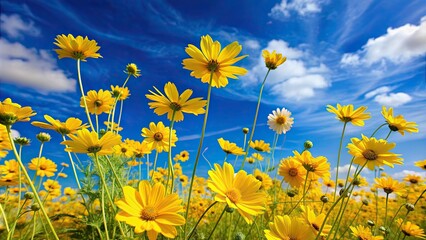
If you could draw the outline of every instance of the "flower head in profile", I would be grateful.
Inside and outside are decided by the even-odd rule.
[[[29,169],[34,170],[36,170],[36,175],[39,176],[43,177],[45,176],[50,177],[54,176],[54,175],[57,170],[57,165],[51,160],[44,157],[39,157],[41,158],[33,158],[29,164]]]
[[[179,161],[186,162],[189,158],[189,152],[185,150],[183,151],[182,151],[178,154],[176,154],[176,156],[174,158],[175,161]]]
[[[6,126],[2,124],[0,124],[0,158],[4,158],[8,153],[9,150],[12,150],[12,146],[10,142]]]
[[[389,128],[393,131],[398,131],[402,136],[406,132],[411,133],[415,133],[419,131],[415,122],[408,122],[402,115],[394,116],[393,113],[393,109],[391,106],[388,111],[384,105],[382,108],[382,114],[388,124]]]
[[[228,83],[228,78],[237,79],[237,75],[243,75],[247,73],[247,70],[241,67],[233,66],[233,64],[248,56],[246,55],[236,57],[242,51],[242,46],[235,41],[221,50],[221,44],[217,41],[213,41],[209,35],[201,36],[201,40],[200,44],[201,50],[195,46],[191,44],[188,45],[185,50],[187,54],[191,57],[183,60],[184,69],[192,71],[190,75],[201,80],[204,83],[210,83],[210,78],[212,74],[212,79],[211,83],[212,87],[218,87],[216,88],[225,87]]]
[[[111,94],[109,91],[105,91],[101,89],[97,92],[94,90],[90,90],[85,97],[88,109],[88,111],[92,114],[101,115],[99,114],[105,113],[109,113],[109,112],[112,108],[114,103],[114,99],[113,99]],[[83,97],[81,97],[80,104],[81,107],[84,107],[84,102]]]
[[[404,178],[403,180],[409,183],[414,185],[415,184],[421,184],[423,181],[422,177],[420,175],[412,174],[407,174]]]
[[[405,184],[393,179],[394,178],[388,177],[383,177],[381,178],[376,178],[375,181],[375,187],[378,188],[383,189],[383,191],[387,194],[396,193],[394,194],[400,195],[403,193],[402,192],[406,187],[406,185]]]
[[[0,124],[7,126],[13,125],[16,122],[23,121],[21,122],[29,121],[32,116],[36,115],[37,114],[33,111],[31,107],[27,106],[28,107],[21,107],[21,105],[12,102],[12,101],[9,97],[2,102],[0,102]]]
[[[117,132],[122,131],[123,129],[122,127],[118,125],[119,124],[112,121],[104,121],[104,124],[107,128],[107,130],[111,130]]]
[[[423,160],[415,162],[415,163],[414,165],[418,167],[424,169],[422,170],[426,170],[426,159],[424,160]]]
[[[134,154],[133,156],[137,158],[141,158],[145,156],[144,155],[152,153],[151,152],[151,146],[146,142],[141,142],[133,140],[127,139],[124,142],[132,148]]]
[[[48,123],[41,122],[37,121],[33,121],[31,124],[37,127],[39,127],[45,129],[53,130],[61,134],[62,135],[66,135],[75,133],[78,130],[85,128],[87,128],[87,124],[82,124],[82,122],[80,119],[71,117],[66,120],[65,122],[61,122],[60,120],[54,119],[50,116],[46,114],[44,118]]]
[[[174,83],[168,82],[164,87],[164,94],[155,87],[154,86],[155,92],[151,91],[148,92],[152,93],[144,95],[153,102],[148,103],[150,109],[154,109],[155,113],[160,116],[167,113],[167,118],[171,121],[172,119],[177,122],[182,121],[184,117],[183,113],[188,113],[196,115],[205,113],[204,107],[207,101],[201,98],[197,98],[189,99],[193,92],[191,89],[186,89],[180,96],[176,86]]]
[[[270,145],[269,143],[265,143],[264,140],[256,140],[253,142],[252,140],[249,144],[250,147],[255,150],[261,152],[270,152]]]
[[[268,122],[267,122],[270,129],[274,130],[277,134],[284,134],[288,131],[289,131],[292,126],[293,122],[293,118],[289,117],[291,116],[291,112],[284,108],[280,109],[278,107],[275,111],[274,109],[272,113],[268,115]]]
[[[185,218],[178,213],[184,211],[181,205],[182,201],[177,194],[166,194],[166,190],[163,184],[159,183],[155,183],[152,187],[148,181],[140,181],[138,187],[138,189],[128,186],[123,187],[123,192],[124,198],[115,202],[116,206],[121,210],[116,214],[115,219],[118,221],[123,221],[134,228],[135,233],[144,233],[146,230],[149,240],[153,240],[157,239],[158,234],[162,234],[165,238],[175,238],[177,234],[176,226],[180,226],[185,224]]]
[[[256,168],[253,174],[253,175],[256,179],[262,183],[260,187],[260,189],[267,190],[271,188],[273,184],[271,177],[266,173],[263,172]]]
[[[118,100],[122,101],[126,99],[130,96],[130,92],[128,88],[129,87],[121,87],[117,85],[115,86],[111,85],[111,89],[112,97],[114,98],[118,98]]]
[[[142,129],[142,133],[141,135],[146,138],[142,141],[146,143],[150,146],[151,150],[155,150],[159,152],[160,153],[164,151],[167,152],[169,151],[169,135],[170,129],[169,127],[165,127],[163,123],[161,121],[156,124],[153,122],[150,123],[149,128],[144,128]],[[178,139],[176,135],[176,132],[173,128],[172,132],[171,147],[175,147],[175,143]]]
[[[380,167],[386,165],[392,168],[396,164],[403,164],[403,159],[399,157],[401,154],[395,154],[389,151],[394,148],[396,144],[394,143],[389,143],[385,140],[381,139],[377,140],[376,138],[369,138],[364,135],[363,134],[361,139],[356,138],[352,138],[350,143],[348,145],[349,152],[354,158],[354,164],[364,165],[365,163],[367,168],[373,171],[375,166]]]
[[[301,208],[302,212],[302,220],[311,227],[312,232],[315,236],[319,234],[319,231],[324,222],[326,214],[322,213],[317,216],[313,210],[308,206],[303,206],[302,204]],[[328,235],[330,230],[331,230],[331,225],[325,224],[322,230],[321,235],[322,236],[326,236]]]
[[[124,72],[125,73],[129,75],[131,75],[136,78],[140,76],[141,76],[140,71],[135,63],[131,63],[127,64],[125,69]]]
[[[279,165],[278,173],[279,175],[284,177],[284,181],[288,183],[291,187],[295,187],[296,188],[302,186],[305,180],[306,176],[306,170],[302,165],[302,163],[298,161],[293,157],[289,157],[289,158],[282,159]]]
[[[234,169],[230,163],[224,163],[223,168],[218,164],[215,164],[215,169],[207,171],[210,177],[208,181],[208,186],[212,191],[216,193],[215,197],[215,201],[227,203],[228,207],[239,210],[238,211],[248,224],[253,223],[253,217],[263,212],[265,208],[264,205],[266,201],[266,196],[264,192],[259,190],[261,186],[261,182],[251,175],[247,175],[246,171],[240,170],[238,173],[234,174]]]
[[[67,146],[65,151],[69,152],[80,153],[88,153],[97,154],[98,156],[110,154],[114,152],[113,146],[117,145],[121,143],[121,136],[110,132],[106,132],[100,139],[95,131],[90,131],[86,129],[76,131],[76,135],[68,135],[72,140],[67,140],[60,143]]]
[[[244,154],[244,150],[240,147],[239,148],[236,144],[223,139],[224,138],[220,138],[217,140],[222,150],[227,154],[239,155],[243,155]]]
[[[409,221],[407,221],[403,223],[403,220],[399,218],[399,219],[396,220],[397,225],[400,226],[401,226],[401,230],[403,234],[407,237],[412,237],[422,239],[426,239],[426,235],[423,229],[421,228],[417,225]]]
[[[356,109],[355,110],[353,104],[341,106],[340,104],[337,104],[337,108],[334,107],[330,105],[327,105],[327,111],[336,114],[336,118],[345,123],[349,122],[356,126],[364,126],[364,120],[370,119],[371,117],[369,113],[365,113],[368,107],[362,106]]]
[[[370,229],[361,225],[355,226],[357,227],[350,226],[351,232],[352,230],[352,235],[361,240],[383,240],[383,237],[381,236],[373,236],[373,235]]]
[[[263,59],[264,57],[265,64],[268,69],[273,70],[275,69],[286,61],[286,57],[284,55],[283,57],[281,53],[276,53],[275,49],[271,52],[270,52],[267,50],[263,50],[262,53]]]
[[[300,162],[305,169],[309,172],[309,177],[312,181],[313,180],[320,178],[330,178],[330,165],[327,160],[327,158],[323,156],[313,157],[311,153],[308,151],[303,151],[301,155],[298,151],[293,151],[295,160]]]
[[[274,221],[269,223],[269,229],[264,230],[265,236],[267,240],[307,240],[311,240],[315,239],[315,237],[307,224],[296,218],[291,218],[287,215],[283,216],[275,216]]]
[[[54,44],[60,48],[54,50],[58,55],[59,59],[66,58],[72,58],[72,59],[85,61],[87,57],[88,58],[98,58],[103,56],[96,52],[100,49],[95,40],[89,40],[87,36],[84,38],[80,36],[75,37],[71,34],[66,35],[62,34],[56,36]]]

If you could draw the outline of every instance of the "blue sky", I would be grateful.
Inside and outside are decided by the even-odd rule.
[[[250,70],[248,74],[230,82],[226,88],[214,89],[205,142],[205,157],[211,162],[222,162],[224,155],[219,149],[217,138],[223,137],[241,146],[243,141],[242,127],[251,127],[260,85],[266,71],[261,55],[263,49],[276,50],[288,57],[287,62],[271,73],[267,81],[254,138],[272,142],[274,134],[266,125],[267,115],[277,108],[285,107],[292,112],[295,122],[285,139],[281,135],[276,158],[290,156],[293,149],[301,150],[305,140],[314,141],[313,155],[325,155],[333,165],[336,158],[342,124],[325,110],[327,104],[353,104],[357,107],[366,105],[373,118],[367,121],[365,127],[348,126],[344,144],[352,137],[360,137],[361,133],[369,134],[384,121],[380,113],[382,105],[394,107],[395,113],[419,124],[419,133],[403,136],[394,132],[389,140],[398,143],[394,152],[401,153],[405,161],[404,167],[387,169],[389,173],[398,174],[404,169],[414,171],[413,162],[426,158],[426,71],[426,6],[423,1],[342,1],[320,0],[229,1],[90,1],[84,4],[75,1],[2,1],[0,51],[0,99],[8,97],[23,105],[30,105],[38,113],[32,120],[43,120],[43,113],[62,120],[72,116],[85,120],[85,115],[78,101],[80,95],[76,81],[76,61],[69,59],[58,60],[53,48],[54,37],[59,34],[83,35],[97,41],[100,46],[101,59],[90,59],[82,65],[82,74],[85,90],[109,89],[111,85],[121,85],[126,76],[122,71],[127,63],[136,63],[142,71],[142,77],[128,81],[131,97],[124,102],[123,137],[141,140],[140,131],[152,121],[168,122],[164,116],[158,117],[149,109],[145,95],[154,86],[161,89],[168,80],[176,83],[180,92],[191,87],[196,97],[206,97],[207,86],[189,75],[189,71],[182,68],[182,60],[188,57],[184,51],[188,43],[199,46],[200,36],[209,34],[224,46],[236,40],[243,46],[242,54],[250,55],[238,64]],[[188,150],[193,157],[184,166],[189,173],[195,157],[203,116],[187,116],[184,121],[175,124],[179,141],[174,151]],[[34,136],[41,130],[26,123],[19,123],[13,126],[20,134],[33,139],[31,147],[24,150],[24,157],[28,160],[37,155],[38,144]],[[53,141],[45,147],[45,156],[59,163],[67,160],[58,135],[52,132]],[[198,174],[206,176],[207,164],[202,159]],[[344,149],[342,157],[343,165],[347,164],[350,158]],[[388,130],[383,128],[377,135],[384,138]],[[165,153],[160,159],[166,159]]]

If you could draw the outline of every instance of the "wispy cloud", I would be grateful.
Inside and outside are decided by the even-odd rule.
[[[234,127],[226,129],[210,132],[206,133],[205,136],[205,137],[209,137],[218,135],[226,133],[235,131],[240,130],[243,128],[239,126],[236,127]],[[193,140],[200,139],[200,135],[198,134],[191,134],[193,135],[188,135],[180,137],[179,136],[179,141],[188,141]]]
[[[24,35],[34,36],[38,36],[40,35],[40,31],[36,26],[35,28],[34,22],[31,21],[25,22],[19,15],[15,14],[10,15],[2,14],[0,16],[0,27],[1,31],[11,38],[20,38],[24,37]]]
[[[320,0],[289,0],[291,1],[284,0],[279,3],[274,5],[269,14],[269,16],[273,18],[278,20],[284,18],[290,17],[291,13],[295,13],[301,16],[305,16],[313,14],[320,13],[322,9],[322,6],[328,1]]]

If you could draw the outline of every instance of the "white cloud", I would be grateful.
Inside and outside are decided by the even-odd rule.
[[[390,94],[385,93],[375,96],[374,101],[382,105],[383,105],[391,107],[395,107],[400,106],[409,102],[413,99],[412,98],[411,96],[407,94],[402,92],[397,92],[399,93],[388,93]]]
[[[250,40],[246,40],[244,43],[244,47],[246,47],[253,50],[256,50],[260,48],[260,45],[258,41],[256,40],[248,39]]]
[[[384,60],[386,60],[396,64],[407,62],[426,53],[426,16],[421,19],[420,25],[407,24],[397,28],[388,28],[387,33],[379,37],[369,39],[362,49],[354,53],[347,53],[342,56],[341,63],[344,65],[355,65],[364,64],[371,65],[376,63],[380,63]]]
[[[4,39],[0,38],[0,49],[4,49],[0,53],[0,67],[0,82],[5,82],[33,88],[40,91],[53,92],[68,92],[75,91],[76,80],[68,78],[64,72],[58,68],[56,61],[49,53],[47,50],[39,50],[32,48],[28,48],[18,42],[12,43]]]
[[[282,40],[271,40],[265,48],[270,51],[276,50],[276,52],[281,53],[288,58],[281,66],[270,72],[266,84],[272,88],[272,94],[285,98],[287,100],[299,101],[314,97],[316,94],[317,90],[324,89],[330,86],[329,82],[323,75],[328,73],[329,71],[328,67],[324,64],[320,63],[311,64],[315,58],[306,51],[296,48],[290,47],[288,43]],[[257,85],[264,77],[267,71],[264,61],[260,53],[258,61],[254,67],[249,72],[244,82],[242,82],[244,86],[251,85]]]
[[[350,166],[350,164],[347,164],[343,166],[339,166],[339,172],[338,172],[340,177],[345,176],[345,178],[347,174]],[[354,166],[351,167],[350,175],[351,177],[355,173],[356,167]],[[337,170],[337,167],[335,167],[332,171],[332,172],[334,175],[334,177]]]
[[[19,131],[15,130],[16,129],[11,129],[11,132],[12,138],[16,138],[20,137],[20,135]]]
[[[25,22],[21,19],[19,15],[14,14],[9,16],[1,13],[0,18],[0,28],[2,32],[6,33],[9,37],[14,38],[19,38],[24,36],[22,35],[39,36],[40,34],[40,30],[34,26],[34,22],[30,21],[29,22]]]
[[[379,94],[387,93],[391,91],[391,89],[389,87],[385,86],[378,88],[365,94],[365,98],[367,98],[367,99],[375,96]]]
[[[274,18],[279,19],[283,17],[289,17],[291,14],[291,12],[295,12],[300,15],[302,16],[306,16],[307,15],[321,12],[321,7],[325,2],[326,1],[318,0],[293,0],[289,1],[285,0],[282,0],[281,3],[276,4],[271,10],[269,14],[269,16]]]

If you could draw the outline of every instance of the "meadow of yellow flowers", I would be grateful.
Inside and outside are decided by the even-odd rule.
[[[247,56],[241,55],[242,47],[237,41],[223,47],[208,35],[202,36],[199,47],[189,44],[184,51],[190,56],[182,61],[183,68],[189,70],[191,76],[207,84],[207,98],[193,97],[191,88],[180,93],[173,82],[152,88],[145,96],[150,100],[149,107],[158,115],[166,115],[169,122],[153,121],[141,130],[142,142],[120,136],[123,103],[131,93],[126,85],[130,78],[141,77],[137,64],[131,63],[125,67],[126,78],[122,86],[112,86],[109,90],[84,91],[80,68],[86,58],[100,58],[98,42],[70,34],[57,36],[54,42],[59,59],[70,58],[76,61],[81,98],[79,102],[88,119],[69,118],[62,121],[44,114],[45,122],[31,121],[32,125],[50,133],[40,132],[36,137],[40,144],[39,154],[30,160],[21,159],[22,149],[30,142],[26,137],[12,138],[11,129],[16,122],[29,122],[35,113],[30,106],[22,106],[11,99],[3,99],[0,104],[0,239],[212,239],[257,239],[282,240],[353,239],[366,240],[393,239],[426,239],[425,196],[426,186],[421,176],[407,174],[401,183],[385,173],[387,167],[401,167],[404,161],[399,154],[393,152],[396,143],[386,141],[390,134],[418,133],[417,124],[406,120],[403,116],[394,114],[392,108],[382,107],[383,123],[372,133],[365,133],[344,146],[342,141],[348,124],[361,127],[371,117],[364,105],[356,108],[352,105],[328,105],[327,110],[337,118],[336,124],[342,124],[342,134],[337,159],[337,172],[331,172],[329,160],[323,156],[313,156],[310,150],[314,143],[306,141],[301,152],[295,150],[291,156],[278,160],[274,155],[278,137],[290,130],[294,121],[289,111],[284,108],[274,110],[268,117],[268,127],[276,133],[272,145],[254,136],[263,90],[269,73],[285,63],[286,57],[277,52],[264,50],[262,54],[267,72],[261,85],[252,128],[243,128],[244,142],[238,144],[219,137],[218,142],[225,155],[223,162],[214,164],[208,172],[208,179],[195,175],[201,156],[213,88],[227,87],[228,80],[246,74],[248,70],[235,65]],[[190,156],[188,151],[172,154],[173,147],[179,144],[174,123],[184,120],[185,114],[203,115],[203,123],[196,155]],[[50,142],[50,134],[59,134],[69,159],[67,163],[57,163],[43,156],[43,146]],[[347,174],[342,176],[338,174],[342,154],[346,154],[346,148],[352,158]],[[191,175],[185,175],[180,164],[190,158],[195,159]],[[375,139],[376,130],[389,127],[389,133],[385,139]],[[156,167],[159,154],[167,155],[167,168]],[[61,186],[67,177],[76,183],[77,189]],[[368,182],[363,175],[367,171],[374,171],[374,182]],[[90,164],[81,164],[79,157],[82,153],[91,159]],[[240,156],[241,166],[227,159],[229,155]],[[105,129],[100,129],[99,115],[106,116]],[[415,165],[426,171],[426,160],[419,160]],[[67,176],[62,170],[71,167],[74,176]],[[147,176],[141,176],[142,162],[147,169]],[[247,164],[257,167],[251,172],[245,171]]]

